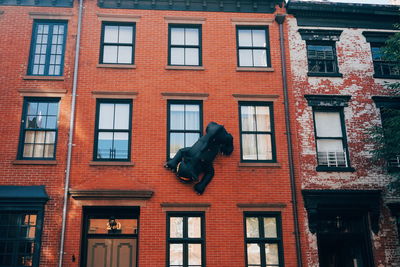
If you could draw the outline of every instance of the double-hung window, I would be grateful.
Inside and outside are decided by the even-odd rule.
[[[101,48],[100,51],[100,64],[134,64],[134,53],[135,31],[135,23],[118,23],[104,22],[102,26]]]
[[[237,41],[238,67],[270,67],[269,45],[268,30],[267,26],[254,27],[256,26],[237,26]]]
[[[167,267],[205,267],[205,252],[204,213],[198,212],[194,213],[184,212],[180,212],[176,213],[167,213]]]
[[[340,41],[340,36],[343,31],[337,30],[328,30],[306,29],[299,29],[299,32],[303,40],[307,41],[306,42],[308,65],[308,76],[321,76],[342,77],[342,75],[339,71],[337,60],[336,46],[336,42]]]
[[[283,266],[282,240],[281,233],[281,229],[280,214],[278,213],[244,212],[245,224],[245,240],[246,262],[246,267],[254,267]]]
[[[399,63],[395,61],[388,60],[384,58],[383,53],[381,48],[384,46],[384,43],[371,43],[371,50],[374,69],[375,74],[374,77],[391,78],[400,78],[400,72]]]
[[[273,111],[272,103],[268,102],[239,102],[240,127],[241,149],[241,160],[245,162],[247,161],[252,162],[252,161],[259,162],[275,162],[276,160],[274,140]]]
[[[169,50],[168,65],[185,66],[202,66],[201,51],[201,25],[191,25],[169,24]]]
[[[131,130],[131,122],[132,102],[131,100],[109,99],[97,99],[95,138],[94,160],[102,161],[130,161]]]
[[[47,76],[63,76],[63,71],[65,48],[67,28],[67,22],[63,21],[46,21],[38,20],[34,21],[30,57],[28,71],[28,75]]]
[[[167,153],[169,158],[173,158],[179,149],[192,146],[200,137],[202,134],[202,101],[188,101],[172,100],[168,102],[168,144]]]
[[[318,165],[320,167],[349,167],[347,143],[345,133],[343,109],[339,108],[323,109],[325,108],[314,108],[314,116],[316,140]]]
[[[24,101],[23,112],[21,124],[21,131],[18,158],[21,159],[55,159],[56,146],[58,129],[59,98],[25,98]]]
[[[31,210],[12,210],[9,208],[0,210],[0,266],[14,267],[25,266],[32,266],[36,267],[39,266],[40,236],[41,234],[41,219],[43,211]]]
[[[337,60],[336,55],[335,42],[307,42],[307,47],[308,69],[310,74],[333,74],[338,73]]]

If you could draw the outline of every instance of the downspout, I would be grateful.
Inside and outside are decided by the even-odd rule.
[[[284,99],[285,118],[286,126],[286,134],[288,149],[288,156],[290,176],[291,196],[293,217],[294,219],[294,230],[296,246],[297,264],[298,267],[302,267],[302,258],[300,238],[297,201],[296,186],[295,176],[294,169],[292,137],[290,122],[290,116],[289,99],[287,82],[286,61],[284,39],[284,35],[283,24],[285,20],[286,15],[282,14],[277,14],[275,18],[276,22],[279,24],[279,28],[280,48],[281,52],[282,72],[282,76]]]
[[[78,22],[77,29],[77,33],[75,51],[74,69],[73,80],[72,93],[71,110],[69,128],[68,144],[67,159],[67,164],[65,172],[64,201],[63,206],[62,221],[62,225],[60,241],[59,262],[58,266],[62,267],[64,252],[64,248],[66,225],[67,210],[68,202],[68,198],[70,179],[71,162],[72,156],[73,138],[75,119],[76,97],[77,86],[79,65],[80,45],[81,29],[83,6],[83,0],[79,0]]]

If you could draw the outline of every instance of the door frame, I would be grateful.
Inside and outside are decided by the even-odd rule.
[[[82,206],[82,222],[80,258],[80,267],[87,267],[87,259],[88,239],[92,237],[93,238],[127,239],[126,238],[136,239],[136,267],[138,266],[139,239],[140,225],[139,214],[140,216],[140,207],[136,206]],[[107,234],[95,234],[97,235],[88,234],[89,222],[89,218],[95,218],[104,219],[109,218],[113,216],[120,219],[137,219],[137,234],[115,234],[111,235]]]

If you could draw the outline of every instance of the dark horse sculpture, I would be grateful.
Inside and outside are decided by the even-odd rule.
[[[227,132],[223,126],[211,121],[206,128],[206,134],[203,136],[191,147],[184,148],[180,149],[172,159],[166,162],[165,168],[172,170],[182,182],[187,183],[198,182],[200,173],[204,173],[202,180],[195,185],[194,189],[198,194],[202,194],[207,186],[211,181],[214,175],[213,161],[220,151],[224,155],[230,155],[233,151],[233,136]]]

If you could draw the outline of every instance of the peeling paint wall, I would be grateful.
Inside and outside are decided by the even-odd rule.
[[[383,87],[387,80],[373,78],[374,72],[370,45],[362,34],[364,30],[372,31],[369,29],[300,27],[304,29],[337,30],[343,31],[336,45],[339,71],[344,77],[307,77],[308,67],[306,49],[306,43],[299,34],[296,19],[292,17],[288,19],[288,32],[292,81],[292,95],[295,109],[296,133],[299,168],[297,177],[301,182],[301,189],[383,189],[383,202],[390,195],[385,188],[391,179],[379,163],[374,161],[370,152],[373,147],[369,141],[368,128],[381,124],[380,113],[371,97],[390,95],[389,89]],[[316,146],[312,110],[303,96],[307,94],[350,95],[349,106],[344,108],[345,125],[349,151],[351,167],[355,168],[355,172],[317,172]],[[395,222],[387,208],[383,203],[381,213],[379,234],[374,235],[371,231],[373,250],[376,266],[400,266],[400,251]],[[314,267],[318,266],[317,236],[309,232],[307,224],[306,210],[303,214],[305,229],[300,229],[306,233],[303,239],[304,255],[306,266]]]

